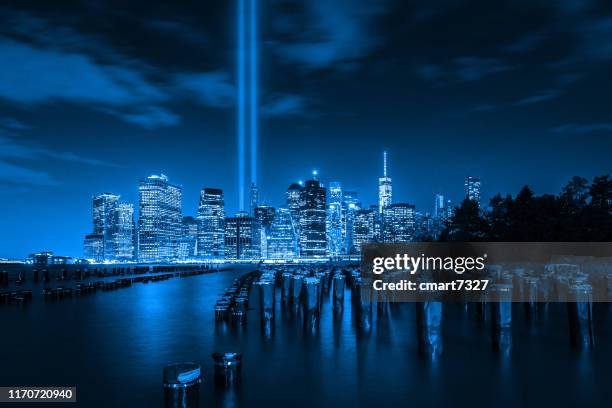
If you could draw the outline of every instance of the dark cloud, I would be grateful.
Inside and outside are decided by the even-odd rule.
[[[302,4],[301,14],[290,16],[279,16],[279,22],[273,26],[281,37],[271,42],[277,55],[286,62],[298,64],[308,70],[344,68],[346,64],[353,64],[368,55],[382,40],[374,30],[376,18],[388,10],[388,5],[386,1],[373,2],[365,1],[338,1],[314,0]],[[302,23],[303,27],[296,27],[296,23]],[[295,13],[296,9],[291,7],[291,12]],[[293,33],[288,37],[287,32]]]

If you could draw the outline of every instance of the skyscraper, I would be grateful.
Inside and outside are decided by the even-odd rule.
[[[182,233],[178,245],[178,258],[182,260],[193,259],[197,256],[197,251],[198,224],[195,218],[191,216],[186,216],[182,218]]]
[[[270,234],[272,223],[275,217],[276,212],[275,208],[270,206],[264,205],[260,205],[255,208],[254,214],[254,218],[256,219],[261,230],[261,255],[264,259],[268,258],[268,238]]]
[[[297,183],[292,183],[288,188],[286,194],[286,203],[287,207],[290,212],[294,230],[299,241],[300,216],[301,200],[301,192],[303,187]],[[299,252],[299,246],[298,249]]]
[[[299,214],[299,237],[300,257],[315,258],[325,257],[327,253],[326,224],[326,190],[317,179],[306,181],[304,188],[301,190],[300,195],[301,204]]]
[[[376,214],[374,210],[368,210],[364,209],[355,211],[354,218],[353,239],[354,253],[360,254],[362,244],[374,242],[375,233],[375,222]]]
[[[224,199],[223,190],[215,188],[202,188],[200,196],[197,220],[198,226],[198,243],[197,245],[198,257],[206,259],[221,259],[224,257],[225,235],[225,228],[224,224],[225,220]]]
[[[164,174],[150,176],[140,181],[139,188],[139,261],[144,262],[152,262],[164,260],[171,260],[177,256],[177,246],[182,233],[182,188],[169,183],[167,178]]]
[[[384,208],[392,203],[392,183],[391,178],[387,176],[387,154],[386,150],[383,154],[383,177],[379,177],[379,214],[382,214]]]
[[[465,180],[466,197],[470,200],[475,201],[480,206],[480,198],[481,180],[477,177],[467,176]]]
[[[342,187],[340,182],[331,182],[329,185],[329,201],[327,218],[328,246],[329,256],[336,257],[342,254],[343,250],[342,206],[343,201],[342,196]]]
[[[396,203],[386,207],[383,214],[384,228],[384,241],[399,243],[412,241],[414,239],[415,231],[415,206],[407,203]]]
[[[104,234],[89,234],[85,236],[83,245],[84,245],[83,253],[85,259],[93,260],[97,262],[103,261],[104,257]]]
[[[260,227],[256,219],[250,216],[245,212],[238,212],[235,217],[227,217],[225,220],[225,259],[235,260],[256,259],[261,259],[261,232]]]
[[[256,207],[254,212],[254,216],[257,220],[261,226],[269,234],[274,219],[276,214],[275,208],[270,206],[265,205],[261,205]]]
[[[123,203],[118,203],[111,214],[111,220],[108,234],[110,239],[106,241],[105,248],[105,255],[106,259],[111,259],[121,261],[130,261],[135,259],[135,233],[136,231],[134,219],[134,208],[133,204]]]
[[[104,193],[93,198],[93,234],[97,234],[102,235],[103,239],[102,243],[103,259],[113,259],[114,255],[114,247],[111,242],[111,237],[110,232],[113,216],[118,204],[119,195],[108,193]]]
[[[278,209],[271,226],[268,243],[268,259],[288,260],[296,257],[298,253],[297,250],[297,238],[294,227],[294,224],[291,218],[291,213],[289,209],[285,207],[280,207]]]
[[[357,192],[353,191],[345,191],[343,195],[342,220],[344,254],[350,254],[354,253],[353,239],[354,237],[353,231],[354,227],[354,217],[355,211],[361,209],[361,204],[359,201]]]
[[[435,197],[433,213],[433,217],[437,219],[438,218],[445,217],[446,213],[445,208],[445,200],[444,195],[440,194],[441,193],[436,193]]]

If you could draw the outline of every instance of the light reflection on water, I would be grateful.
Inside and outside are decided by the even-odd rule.
[[[270,338],[262,335],[257,297],[252,294],[247,326],[239,328],[215,323],[213,309],[218,294],[247,269],[240,268],[233,271],[146,284],[135,284],[129,288],[50,303],[37,299],[24,309],[0,307],[1,320],[5,326],[0,343],[0,385],[77,385],[78,400],[85,406],[162,406],[161,373],[164,365],[171,362],[194,361],[203,365],[202,406],[225,406],[286,403],[296,406],[390,405],[501,406],[532,405],[579,406],[602,406],[610,395],[612,352],[610,341],[610,314],[607,308],[596,307],[596,350],[586,354],[575,353],[570,349],[564,305],[554,303],[539,321],[526,322],[519,305],[515,305],[513,327],[513,348],[509,355],[492,351],[490,326],[478,321],[461,305],[445,304],[443,326],[444,352],[439,360],[432,362],[418,356],[415,309],[413,304],[394,304],[383,310],[374,307],[370,334],[360,334],[353,316],[350,291],[346,288],[343,313],[334,317],[330,295],[325,294],[318,336],[305,336],[300,314],[280,304],[280,289],[276,289],[275,326]],[[243,355],[242,381],[238,390],[218,391],[213,387],[211,354],[215,351],[240,351]]]

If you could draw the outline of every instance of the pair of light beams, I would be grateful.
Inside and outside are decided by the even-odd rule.
[[[246,177],[246,149],[247,129],[250,137],[250,178],[251,184],[257,184],[257,159],[258,137],[258,101],[257,78],[257,0],[238,0],[237,14],[238,24],[238,57],[237,72],[238,94],[238,136],[238,187],[239,209],[243,211],[245,207]]]

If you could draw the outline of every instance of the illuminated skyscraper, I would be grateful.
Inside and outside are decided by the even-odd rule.
[[[191,259],[195,259],[197,252],[198,225],[196,219],[190,215],[182,218],[182,234],[178,244],[178,258],[182,260]]]
[[[353,239],[354,217],[355,211],[361,209],[361,204],[359,201],[357,192],[353,191],[345,191],[343,195],[342,220],[344,254],[350,254],[354,253]]]
[[[468,176],[465,180],[466,197],[470,200],[475,201],[480,206],[480,196],[481,182],[480,178],[476,177]]]
[[[291,218],[291,213],[289,209],[285,207],[280,207],[277,211],[271,226],[268,243],[268,259],[288,260],[297,257],[297,238],[294,227],[294,224]]]
[[[83,251],[85,259],[93,260],[99,262],[103,261],[104,257],[104,234],[89,234],[85,236],[84,243],[84,249]]]
[[[382,214],[384,208],[392,203],[392,183],[391,178],[387,176],[387,154],[386,150],[383,154],[383,177],[379,177],[379,214]]]
[[[215,188],[204,188],[201,190],[197,217],[198,229],[198,234],[197,253],[198,257],[205,259],[220,259],[224,258],[225,235],[225,215],[223,190]]]
[[[286,203],[287,207],[290,212],[294,230],[299,241],[300,216],[301,200],[301,194],[302,188],[301,184],[296,183],[292,183],[288,188],[286,194]],[[299,252],[299,246],[298,249]]]
[[[104,259],[113,259],[115,249],[111,242],[111,237],[110,232],[113,215],[118,205],[119,195],[108,193],[104,193],[93,198],[93,234],[102,235],[103,239],[102,244]]]
[[[359,254],[361,253],[361,244],[370,243],[374,241],[375,233],[375,222],[376,214],[374,210],[358,210],[354,212],[353,244],[354,248],[352,252]]]
[[[414,205],[403,203],[396,203],[386,207],[383,214],[384,230],[383,236],[385,242],[409,242],[413,240],[415,235],[415,209]]]
[[[227,217],[225,220],[225,259],[236,260],[249,260],[261,258],[261,227],[255,218],[250,216],[245,212],[238,212],[235,217]]]
[[[169,183],[167,178],[164,174],[150,176],[140,181],[139,188],[139,261],[144,262],[167,261],[177,257],[177,246],[182,233],[182,188]]]
[[[437,219],[437,218],[441,218],[446,216],[444,195],[440,194],[441,193],[436,193],[435,197],[433,213],[433,217]]]
[[[134,209],[133,204],[123,203],[119,203],[115,208],[111,214],[111,220],[109,228],[109,233],[110,239],[105,245],[106,255],[106,259],[111,259],[119,261],[130,261],[135,259],[135,234]]]
[[[254,216],[258,223],[261,229],[261,255],[264,259],[268,258],[268,238],[270,234],[272,224],[275,217],[276,211],[274,207],[264,205],[260,205],[255,208]]]
[[[450,220],[454,215],[454,208],[452,204],[452,201],[449,199],[446,204],[446,220]]]
[[[342,216],[342,205],[343,201],[342,196],[342,187],[340,182],[331,182],[329,185],[329,201],[327,218],[328,246],[329,256],[336,257],[342,254],[343,250],[343,239]]]
[[[327,253],[326,222],[326,190],[317,179],[306,181],[305,185],[300,194],[301,204],[299,214],[299,237],[300,257],[313,258],[318,258],[325,257]]]
[[[254,216],[257,220],[261,226],[269,234],[276,212],[275,208],[270,206],[264,205],[260,205],[255,208]]]

